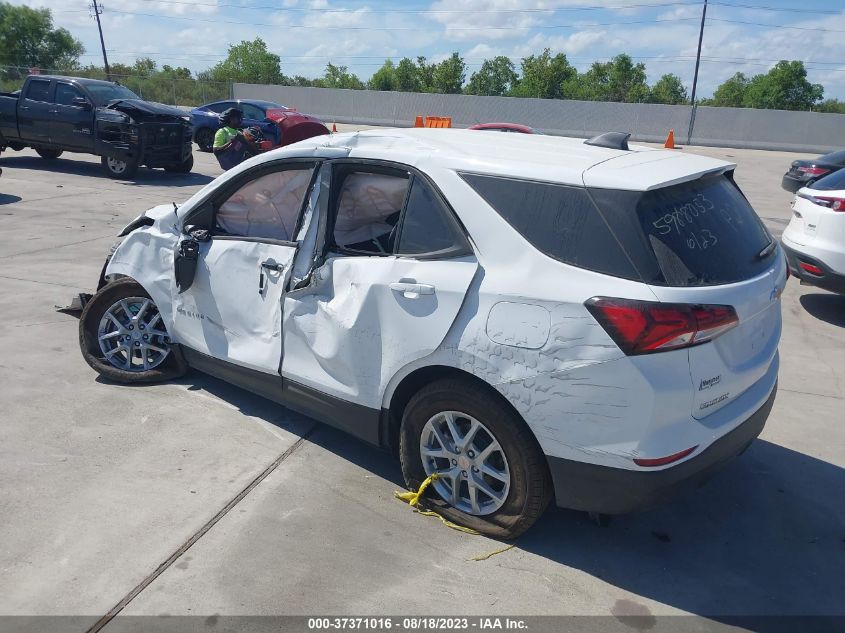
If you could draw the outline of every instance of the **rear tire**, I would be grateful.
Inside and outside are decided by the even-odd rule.
[[[39,149],[41,148],[35,150],[41,158],[48,160],[54,160],[58,158],[63,154],[63,150],[49,149]]]
[[[195,135],[195,141],[202,152],[211,152],[213,147],[215,132],[209,128],[205,127],[198,130]]]
[[[190,155],[184,162],[178,165],[170,166],[165,167],[165,170],[172,173],[176,173],[185,174],[190,173],[194,165],[193,155]]]
[[[400,434],[400,456],[403,474],[408,487],[416,491],[429,472],[452,472],[456,479],[444,475],[433,483],[422,502],[426,506],[451,521],[472,528],[485,535],[501,539],[513,539],[529,529],[545,510],[552,496],[552,486],[545,459],[531,431],[520,417],[511,409],[498,403],[494,395],[480,385],[464,379],[443,379],[426,386],[411,398],[404,412]],[[453,449],[442,451],[447,457],[426,457],[425,463],[422,452],[425,445],[428,456],[439,451],[429,452],[428,438],[436,437],[432,423],[448,431],[441,435]],[[474,425],[478,428],[474,437],[461,448],[453,441],[455,434],[469,436]],[[448,495],[457,480],[458,496]],[[447,430],[457,426],[456,433]]]
[[[82,354],[86,362],[101,375],[112,381],[129,384],[160,381],[179,377],[186,372],[187,367],[178,347],[169,343],[169,339],[157,333],[162,332],[167,335],[163,320],[154,316],[159,313],[155,304],[141,285],[129,278],[120,278],[101,288],[86,304],[81,316],[79,326],[79,341]],[[148,351],[146,344],[155,346]],[[141,336],[136,336],[143,330],[147,332]],[[125,312],[127,307],[134,318]]]
[[[102,156],[101,162],[109,177],[116,179],[132,179],[137,172],[140,165],[135,161],[130,161],[108,156]]]

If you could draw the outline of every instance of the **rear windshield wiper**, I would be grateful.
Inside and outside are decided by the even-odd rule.
[[[761,250],[761,251],[757,253],[756,258],[757,260],[761,260],[766,258],[770,254],[771,254],[776,247],[778,243],[772,238],[768,245]]]

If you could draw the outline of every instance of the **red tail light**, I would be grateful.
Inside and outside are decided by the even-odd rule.
[[[823,168],[814,166],[807,167],[798,167],[798,171],[808,175],[815,176],[820,176],[828,173],[831,170]]]
[[[814,196],[813,201],[817,204],[827,207],[838,212],[845,212],[845,199],[836,197]]]
[[[599,297],[586,301],[585,306],[626,355],[637,355],[672,350],[699,344],[712,340],[735,326],[739,322],[734,307],[722,305],[677,304]]]

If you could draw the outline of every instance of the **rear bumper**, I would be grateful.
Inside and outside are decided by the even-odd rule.
[[[631,470],[610,467],[547,456],[555,491],[556,503],[559,507],[609,514],[623,514],[651,508],[685,491],[697,488],[713,475],[719,468],[743,452],[762,431],[776,397],[777,387],[776,382],[769,397],[761,407],[739,426],[714,442],[698,455],[673,467],[655,471]]]
[[[839,294],[845,294],[845,276],[832,270],[827,264],[816,258],[799,252],[788,246],[781,239],[781,245],[785,253],[791,274],[803,282]],[[800,268],[800,261],[816,266],[823,271],[823,275],[815,275]]]
[[[783,176],[781,185],[783,189],[793,193],[797,192],[802,187],[806,186],[810,179],[806,178],[803,179],[795,178],[788,173]]]

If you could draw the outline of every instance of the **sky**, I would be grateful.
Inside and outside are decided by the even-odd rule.
[[[395,2],[375,0],[104,0],[102,20],[109,61],[131,63],[139,56],[151,57],[160,65],[185,66],[198,72],[225,58],[228,45],[261,36],[282,60],[282,71],[288,75],[320,76],[327,62],[347,66],[364,81],[388,58],[424,56],[437,62],[457,50],[467,61],[467,80],[486,58],[506,54],[518,65],[522,57],[550,48],[553,54],[562,51],[581,72],[594,61],[606,61],[621,51],[646,64],[650,84],[666,73],[676,73],[690,90],[694,71],[703,0],[441,0]],[[708,0],[697,96],[705,97],[737,71],[749,76],[765,72],[780,59],[799,59],[807,63],[809,79],[824,86],[826,98],[845,98],[845,0]],[[69,29],[86,47],[82,62],[102,64],[98,34],[87,0],[10,0],[14,4],[51,8],[55,24]]]

